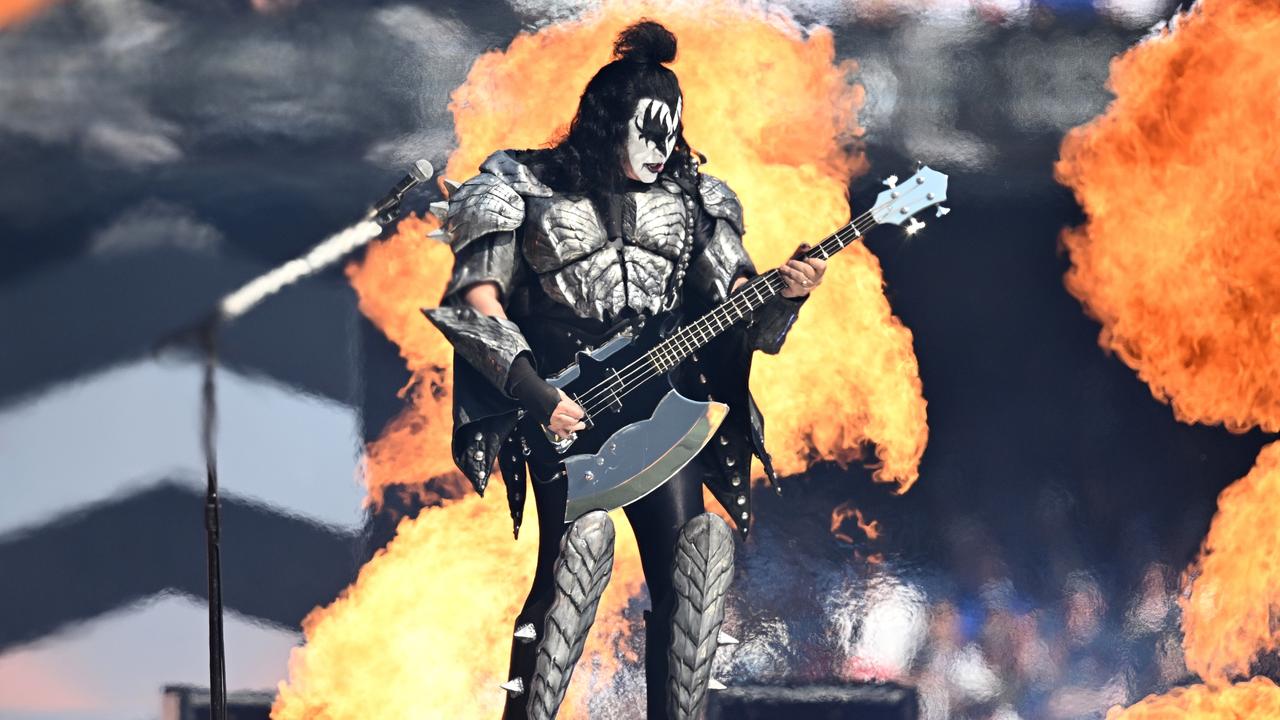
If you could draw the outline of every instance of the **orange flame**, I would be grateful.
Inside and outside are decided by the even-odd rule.
[[[1113,62],[1110,84],[1117,97],[1105,115],[1066,136],[1057,177],[1072,188],[1088,215],[1087,223],[1062,235],[1073,262],[1066,285],[1103,324],[1100,342],[1138,372],[1157,398],[1171,403],[1177,417],[1184,422],[1222,423],[1235,432],[1258,426],[1272,432],[1280,431],[1280,247],[1280,205],[1273,201],[1280,187],[1280,135],[1275,132],[1271,110],[1280,106],[1280,55],[1271,50],[1280,39],[1280,13],[1270,0],[1206,1],[1182,16],[1176,32],[1138,46]]]
[[[440,226],[434,217],[409,216],[398,224],[395,236],[370,246],[362,263],[351,263],[346,272],[359,297],[359,308],[390,338],[396,342],[413,378],[400,395],[411,394],[411,406],[388,424],[378,440],[368,445],[363,473],[372,503],[381,504],[385,489],[395,486],[416,486],[434,478],[443,478],[456,490],[455,497],[465,492],[466,482],[456,470],[450,454],[452,352],[450,346],[420,312],[420,308],[434,306],[444,292],[453,260],[451,248],[426,236]]]
[[[24,22],[32,18],[46,7],[52,4],[55,0],[0,0],[0,29]]]
[[[1057,169],[1059,179],[1072,187],[1089,217],[1085,225],[1062,234],[1073,263],[1066,285],[1102,323],[1101,346],[1117,353],[1184,422],[1221,423],[1236,433],[1255,427],[1280,432],[1280,262],[1280,210],[1270,201],[1280,184],[1280,140],[1265,109],[1280,106],[1280,58],[1267,49],[1280,42],[1280,8],[1268,0],[1205,0],[1176,18],[1176,31],[1167,31],[1127,52],[1113,63],[1110,82],[1117,99],[1103,116],[1066,136]],[[1209,683],[1175,691],[1108,714],[1109,720],[1166,717],[1223,718],[1280,716],[1280,691],[1266,678],[1229,686],[1230,677],[1248,673],[1251,659],[1280,645],[1280,633],[1271,620],[1280,605],[1280,536],[1267,510],[1280,493],[1280,443],[1264,448],[1253,471],[1224,492],[1199,560],[1188,572],[1189,596],[1182,600],[1187,665]]]
[[[465,179],[492,149],[544,145],[566,124],[591,73],[608,60],[612,40],[623,27],[645,14],[668,25],[680,38],[680,59],[675,65],[686,95],[685,118],[689,140],[712,159],[709,170],[727,180],[742,197],[750,229],[746,243],[762,268],[785,259],[798,241],[818,239],[848,221],[847,181],[866,167],[862,155],[854,150],[862,91],[850,82],[851,64],[835,64],[832,33],[820,28],[804,34],[790,18],[735,0],[698,4],[618,1],[580,20],[517,36],[508,48],[479,57],[451,102],[459,144],[445,177]],[[276,717],[493,717],[500,706],[513,621],[531,576],[537,521],[529,516],[516,548],[508,544],[506,504],[466,496],[401,523],[396,540],[363,569],[356,583],[330,607],[315,610],[305,623],[307,645],[296,651],[272,715]],[[845,462],[859,458],[864,443],[874,443],[880,465],[875,476],[905,489],[914,481],[927,434],[923,399],[909,332],[890,313],[878,264],[869,252],[857,245],[833,262],[827,281],[808,304],[783,356],[758,358],[753,385],[770,422],[770,440],[781,473],[797,472],[819,457]],[[458,476],[449,457],[451,351],[418,310],[439,301],[453,262],[447,247],[424,238],[433,222],[412,218],[347,271],[364,311],[397,345],[415,380],[404,390],[412,404],[369,448],[365,473],[373,502],[388,488]],[[641,570],[629,527],[617,513],[619,536],[614,572],[563,717],[584,717],[585,675],[603,683],[617,667],[623,608],[639,591]]]
[[[853,506],[851,501],[846,501],[833,509],[831,517],[830,531],[837,539],[851,544],[855,542],[851,534],[845,532],[844,526],[849,519],[853,518],[858,529],[870,540],[877,540],[880,536],[880,529],[879,522],[874,520],[867,521],[861,510]]]
[[[330,606],[313,610],[302,624],[308,642],[291,653],[289,682],[281,684],[271,716],[277,720],[364,718],[475,718],[500,716],[505,695],[497,686],[505,680],[513,623],[533,575],[537,532],[524,534],[513,546],[508,516],[480,498],[470,495],[400,524],[396,538],[363,567],[355,583]],[[639,556],[621,551],[635,544],[621,512],[615,514],[619,548],[612,580],[605,593],[587,646],[591,662],[581,662],[562,717],[585,717],[585,700],[594,684],[608,679],[628,652],[620,643],[626,626],[621,611],[640,588]],[[536,529],[536,507],[529,502],[529,523]]]
[[[1181,599],[1187,666],[1211,684],[1225,683],[1230,676],[1248,675],[1250,661],[1258,654],[1280,647],[1280,624],[1274,620],[1280,615],[1280,528],[1275,521],[1275,499],[1280,497],[1280,442],[1264,447],[1252,472],[1223,491],[1199,560],[1189,571],[1191,595]]]
[[[1217,691],[1203,685],[1176,688],[1165,695],[1148,697],[1128,708],[1113,708],[1106,714],[1106,720],[1168,720],[1188,718],[1199,720],[1242,720],[1280,717],[1280,689],[1270,679],[1259,677]]]

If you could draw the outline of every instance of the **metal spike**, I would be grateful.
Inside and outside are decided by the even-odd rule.
[[[500,685],[500,687],[508,693],[510,697],[518,697],[524,693],[524,684],[522,678],[518,677],[515,677],[507,682]]]
[[[450,240],[448,235],[442,227],[427,234],[428,238],[444,243],[448,244]]]
[[[514,638],[525,643],[530,642],[537,639],[536,627],[531,623],[526,623],[518,626],[514,633]]]
[[[885,179],[881,183],[890,188],[895,188],[898,181],[898,177],[896,175],[892,175]]]
[[[726,690],[727,686],[714,677],[709,679],[707,687],[708,691],[719,691]]]
[[[950,209],[942,206],[938,206],[937,210],[936,217],[942,217],[949,213]]]
[[[429,208],[430,212],[442,221],[446,220],[448,211],[449,203],[446,201],[439,201],[430,203]]]
[[[737,645],[740,641],[722,630],[718,634],[717,641],[718,645]]]
[[[446,190],[447,195],[451,196],[462,184],[458,182],[450,179],[445,179],[444,183]]]

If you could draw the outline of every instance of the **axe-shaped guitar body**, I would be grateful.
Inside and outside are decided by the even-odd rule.
[[[557,448],[537,422],[526,416],[522,428],[533,462],[546,465],[562,462],[568,485],[566,522],[594,509],[611,510],[629,504],[651,493],[692,460],[710,440],[729,410],[727,405],[713,401],[702,402],[687,398],[674,388],[670,373],[640,372],[651,367],[644,353],[663,339],[663,325],[657,318],[631,326],[597,348],[577,353],[574,363],[547,381],[583,406],[589,414],[589,428],[576,433],[576,439]],[[616,391],[625,387],[625,404]]]

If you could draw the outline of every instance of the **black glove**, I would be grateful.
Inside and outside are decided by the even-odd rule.
[[[540,377],[526,353],[522,353],[513,361],[508,373],[507,393],[516,399],[527,412],[544,425],[549,424],[552,413],[560,401],[559,391]]]

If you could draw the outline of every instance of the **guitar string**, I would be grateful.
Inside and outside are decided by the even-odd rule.
[[[674,334],[618,373],[613,381],[602,382],[580,396],[584,411],[590,414],[620,399],[640,384],[674,366],[686,355],[702,345],[702,340],[708,341],[715,335],[744,318],[752,308],[750,294],[754,292],[761,305],[769,299],[760,291],[763,285],[773,294],[786,287],[784,282],[780,288],[773,283],[781,277],[777,270],[772,270],[752,282],[731,301]],[[820,243],[815,249],[828,257],[833,254],[825,245],[833,239],[838,246],[837,252],[876,223],[860,228],[860,217]],[[692,338],[693,333],[701,333],[711,320],[718,324],[722,319],[725,323],[706,338]],[[603,406],[599,404],[602,394],[614,395]],[[846,236],[851,228],[853,233]],[[651,369],[645,369],[646,363]]]
[[[619,372],[615,374],[615,380],[601,382],[580,395],[578,401],[588,416],[620,400],[643,383],[665,372],[656,360],[666,360],[671,363],[668,368],[674,367],[684,356],[702,346],[699,340],[708,340],[745,317],[745,311],[753,309],[747,297],[749,291],[754,291],[761,304],[768,301],[760,292],[760,285],[768,286],[773,293],[782,289],[773,285],[772,281],[781,277],[775,268],[748,283],[749,287],[738,293],[734,299],[705,315],[694,323],[681,329]],[[869,210],[822,241],[805,256],[811,256],[820,250],[826,258],[844,248],[877,224],[873,215],[884,206],[878,206]],[[690,335],[708,320],[718,320],[725,308],[738,311],[738,316],[728,318],[728,322],[706,338],[695,339],[685,347],[679,347],[685,340],[683,336]],[[833,253],[824,246],[833,240],[838,246]],[[905,194],[911,194],[920,189],[920,185],[914,185]],[[746,308],[738,307],[738,300],[745,300]],[[900,198],[891,198],[887,205],[900,201]],[[600,402],[605,394],[614,396]],[[864,227],[859,226],[865,221],[871,221]],[[656,351],[660,357],[653,358]],[[652,369],[645,369],[645,363]]]
[[[773,296],[765,297],[760,286],[766,287],[774,294],[785,288],[785,283],[775,287],[774,280],[781,282],[781,276],[775,268],[752,280],[731,300],[706,314],[693,323],[680,329],[670,337],[615,374],[615,378],[600,383],[579,395],[577,400],[588,416],[618,401],[648,380],[670,369],[721,332],[744,318],[746,312],[752,310],[749,294],[754,292],[761,306]],[[867,211],[836,231],[807,252],[805,257],[813,257],[820,251],[824,259],[843,249],[879,223],[875,221],[874,214],[885,206],[906,200],[901,196]],[[728,322],[702,337],[713,322],[718,323],[724,320]],[[902,195],[910,195],[923,188],[921,184],[915,184]],[[833,240],[837,246],[833,251],[825,246]],[[732,317],[731,312],[738,312],[737,317]],[[746,307],[738,307],[740,300]],[[605,394],[614,396],[606,399]]]
[[[775,286],[773,280],[780,280],[780,275],[775,268],[753,280],[732,299],[688,326],[684,327],[616,374],[614,379],[602,382],[578,396],[578,401],[587,413],[591,414],[619,399],[640,384],[677,364],[682,352],[692,352],[724,330],[746,317],[746,313],[752,309],[750,296],[753,292],[761,305],[768,300],[761,291],[761,286],[767,286],[771,292],[777,292],[786,285]],[[823,246],[834,238],[841,249],[861,235],[864,230],[850,223],[815,247],[828,257],[835,253]],[[714,322],[717,326],[703,337],[692,337],[703,334]],[[616,395],[615,399],[608,399],[601,406],[602,395]],[[847,237],[843,234],[850,230],[854,232]]]
[[[749,296],[753,291],[762,304],[768,300],[760,290],[765,285],[773,294],[786,287],[784,283],[776,287],[772,281],[781,277],[776,269],[764,274],[741,292],[733,300],[681,330],[619,372],[613,380],[604,381],[581,395],[580,405],[589,416],[616,402],[640,385],[674,367],[685,357],[724,330],[742,320],[752,308]],[[706,337],[691,337],[696,333],[701,333],[706,320],[719,322],[722,318],[726,322]],[[861,232],[855,232],[847,238],[840,235],[839,240],[842,246],[860,236]],[[850,225],[841,230],[860,229]],[[827,256],[833,255],[819,244]]]
[[[786,286],[775,287],[772,281],[781,277],[775,268],[751,281],[729,301],[678,331],[619,372],[615,380],[602,382],[578,396],[580,404],[591,404],[595,411],[601,408],[597,403],[602,393],[613,393],[612,385],[619,385],[624,394],[629,391],[637,372],[643,372],[645,363],[659,373],[664,371],[654,360],[667,360],[668,369],[678,363],[671,362],[682,359],[672,346],[681,344],[684,340],[683,335],[692,335],[693,331],[702,332],[702,326],[708,325],[710,321],[728,321],[706,337],[692,339],[696,343],[702,340],[708,341],[720,332],[744,318],[746,312],[752,309],[749,294],[754,291],[761,304],[772,298],[765,298],[760,291],[760,286],[767,286],[775,293]],[[820,250],[824,256],[829,257],[845,247],[876,224],[871,216],[879,207],[868,211],[834,233],[810,251],[811,256]],[[833,251],[823,247],[833,239],[839,247]],[[702,345],[690,344],[678,350],[695,350]],[[865,220],[873,220],[864,228],[858,225]],[[650,375],[640,380],[641,384],[654,375]],[[737,317],[729,316],[732,311],[739,313]],[[656,353],[660,354],[658,358],[651,357]]]

